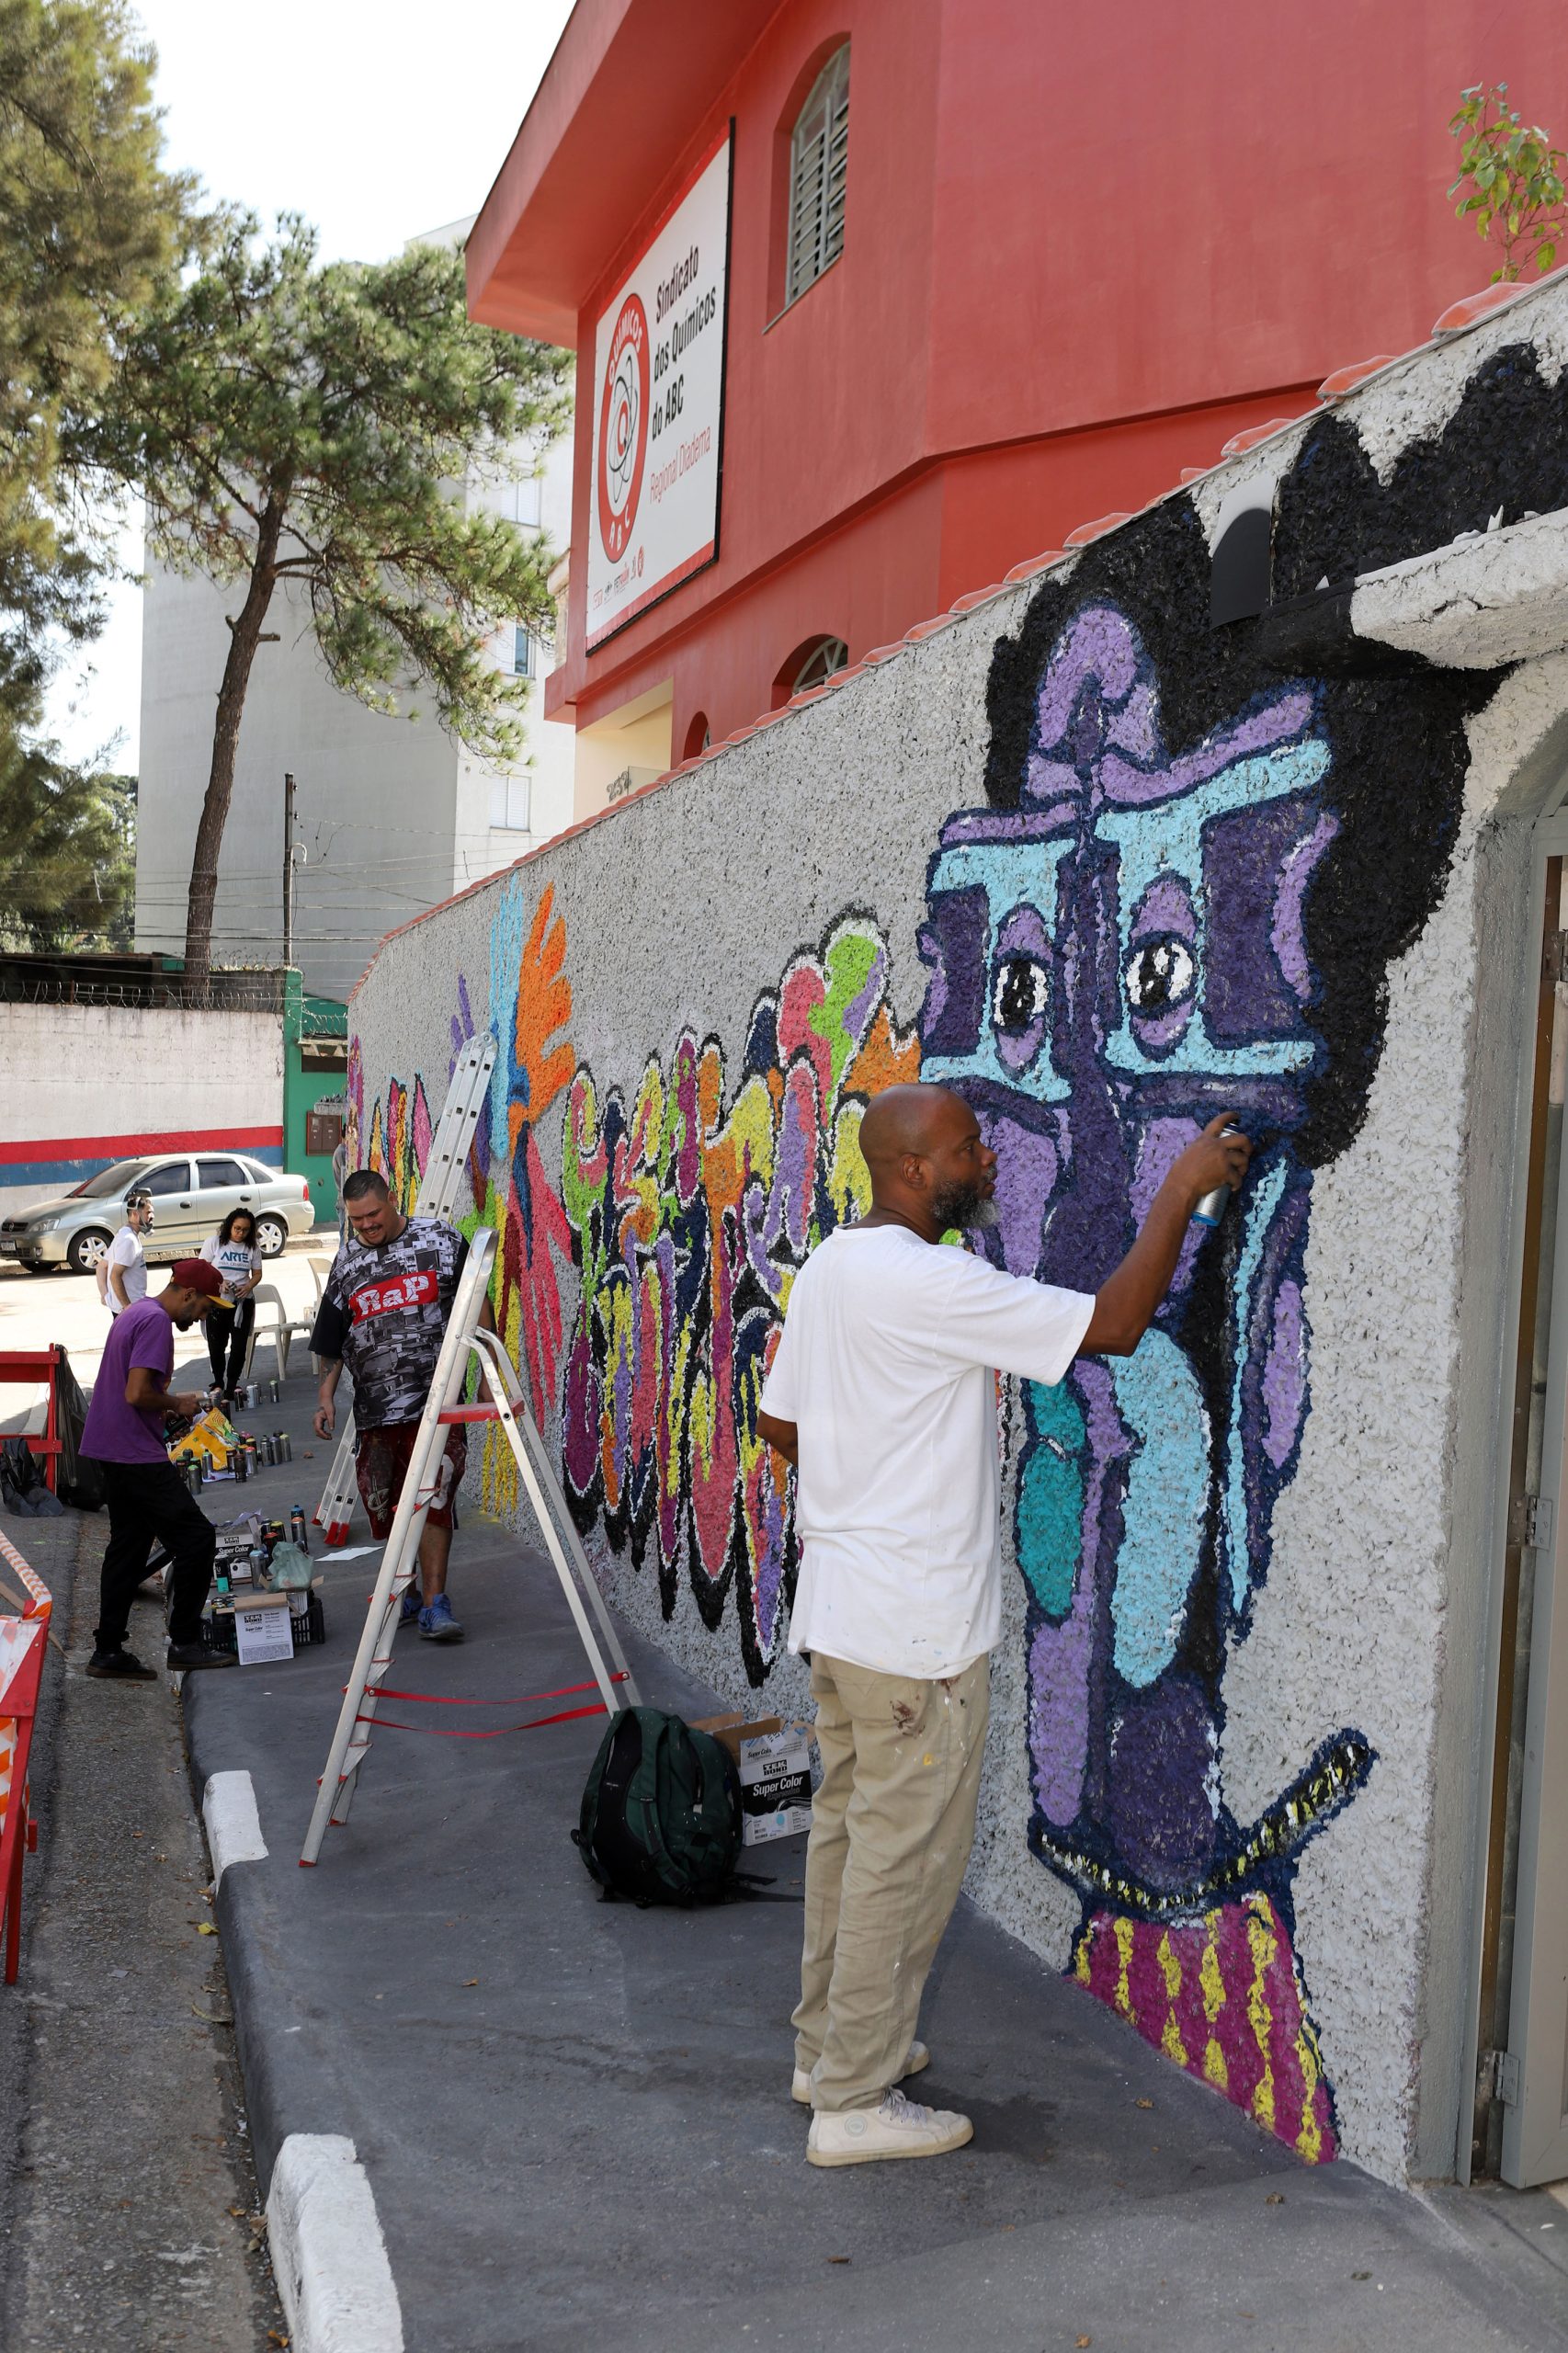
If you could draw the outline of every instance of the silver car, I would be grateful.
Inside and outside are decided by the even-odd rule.
[[[265,1259],[278,1256],[291,1235],[310,1233],[315,1218],[306,1180],[240,1154],[206,1153],[196,1154],[163,1154],[115,1163],[62,1197],[45,1200],[0,1219],[0,1260],[12,1259],[39,1275],[67,1266],[79,1273],[95,1270],[124,1220],[124,1198],[134,1187],[152,1195],[153,1226],[143,1236],[143,1252],[149,1261],[196,1254],[231,1210],[244,1205],[255,1211],[256,1245]]]

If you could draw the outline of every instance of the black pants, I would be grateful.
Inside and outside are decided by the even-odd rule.
[[[239,1388],[256,1311],[254,1298],[246,1297],[231,1310],[215,1302],[204,1319],[213,1380],[227,1391]],[[227,1351],[227,1374],[225,1378],[225,1351]]]
[[[100,1614],[94,1639],[100,1653],[123,1646],[132,1598],[146,1572],[153,1541],[158,1539],[171,1556],[168,1639],[176,1645],[200,1641],[201,1612],[211,1577],[216,1541],[215,1530],[171,1462],[101,1462],[105,1496],[109,1520],[109,1536],[101,1571]]]

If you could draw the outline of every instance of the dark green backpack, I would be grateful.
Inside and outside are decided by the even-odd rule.
[[[742,1848],[742,1816],[738,1777],[726,1748],[710,1734],[693,1730],[676,1715],[640,1706],[618,1712],[605,1732],[584,1792],[579,1828],[572,1834],[590,1873],[609,1895],[625,1895],[642,1905],[712,1900],[725,1893]]]

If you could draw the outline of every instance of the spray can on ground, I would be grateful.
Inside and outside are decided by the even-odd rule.
[[[1233,1188],[1228,1182],[1222,1182],[1202,1196],[1192,1211],[1192,1221],[1211,1229],[1219,1226],[1232,1197]],[[1242,1131],[1233,1120],[1221,1132],[1221,1137]]]
[[[278,1459],[285,1463],[292,1461],[291,1440],[287,1432],[281,1431],[276,1434],[276,1441],[278,1451]]]
[[[231,1457],[231,1464],[236,1482],[244,1483],[248,1475],[248,1464],[246,1453],[243,1444],[235,1448]]]
[[[296,1505],[290,1509],[290,1536],[294,1543],[303,1552],[309,1552],[306,1517],[303,1506]]]

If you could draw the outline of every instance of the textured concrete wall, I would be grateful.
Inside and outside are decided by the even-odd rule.
[[[1058,1391],[1005,1385],[1006,1615],[971,1892],[1005,1922],[1181,2063],[1313,2160],[1345,2150],[1385,2175],[1450,2171],[1462,2120],[1483,1651],[1492,1566],[1519,1079],[1528,1043],[1530,821],[1560,791],[1568,664],[1443,670],[1357,626],[1357,581],[1568,504],[1562,288],[1551,287],[1453,345],[1431,349],[1047,571],[866,669],[386,944],[353,1003],[350,1086],[360,1154],[413,1188],[460,1037],[493,1024],[500,1042],[488,1133],[460,1209],[505,1229],[497,1300],[596,1561],[626,1613],[734,1699],[803,1705],[804,1678],[785,1647],[794,1558],[790,1492],[755,1435],[756,1394],[793,1274],[815,1238],[867,1195],[855,1132],[865,1098],[915,1069],[963,1086],[1002,1156],[1000,1264],[1091,1289],[1115,1265],[1168,1158],[1215,1108],[1233,1107],[1259,1144],[1250,1183],[1215,1237],[1194,1232],[1166,1308],[1134,1359],[1079,1365]],[[1273,607],[1256,620],[1210,628],[1211,550],[1248,494],[1271,506]],[[493,1458],[482,1473],[494,1502],[513,1500]],[[1483,601],[1507,602],[1491,550]]]
[[[0,1212],[57,1195],[116,1158],[161,1150],[230,1145],[280,1161],[282,1135],[282,1045],[279,1016],[244,1012],[0,1004]]]

